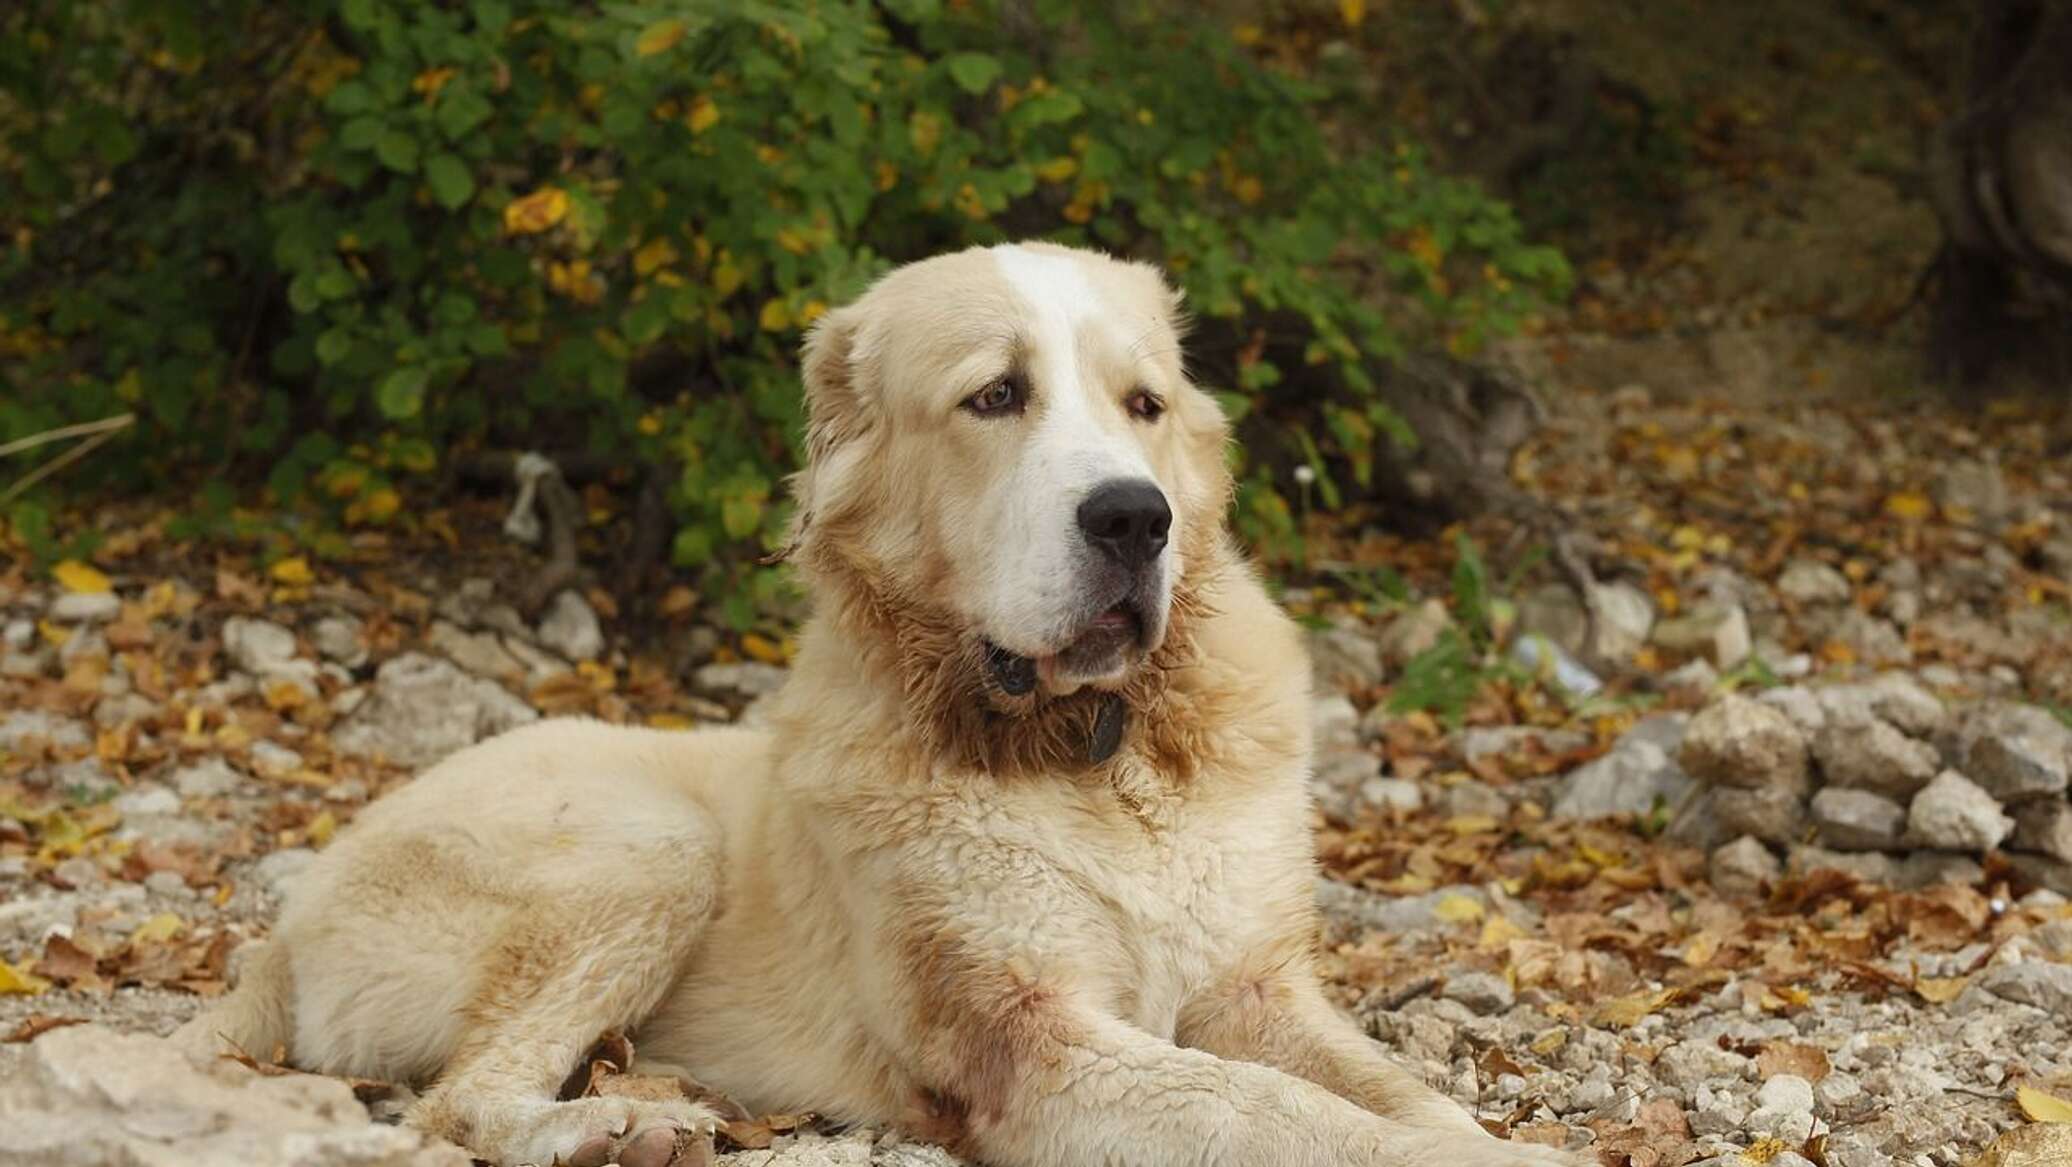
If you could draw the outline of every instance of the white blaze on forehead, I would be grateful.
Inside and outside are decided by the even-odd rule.
[[[1149,467],[1137,446],[1117,432],[1121,425],[1120,405],[1101,411],[1111,387],[1086,383],[1079,351],[1089,332],[1110,331],[1115,325],[1075,257],[1040,253],[1014,245],[1002,245],[990,252],[1026,313],[1020,322],[1031,361],[1028,371],[1039,406],[1040,426],[1030,452],[1051,472],[1044,487],[1066,491],[1075,502],[1100,481],[1115,477],[1150,477]]]
[[[1074,326],[1095,314],[1097,296],[1074,258],[1033,252],[1017,245],[1004,245],[992,249],[993,257],[1012,286],[1036,318],[1028,323],[1041,342],[1060,343],[1068,353],[1072,349]]]

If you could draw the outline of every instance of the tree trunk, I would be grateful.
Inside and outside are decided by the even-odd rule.
[[[1965,106],[1935,136],[1928,161],[1929,178],[1946,239],[1935,269],[1939,287],[1930,342],[1930,359],[1941,376],[1974,386],[1994,372],[2023,371],[2058,385],[2072,383],[2072,200],[2072,0],[1981,0],[1970,51]]]

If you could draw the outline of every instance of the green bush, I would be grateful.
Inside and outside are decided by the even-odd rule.
[[[1327,77],[1270,69],[1216,22],[1156,7],[1037,2],[1032,33],[983,2],[796,3],[327,0],[81,0],[17,7],[0,22],[0,171],[19,194],[0,203],[0,439],[126,409],[139,413],[135,436],[92,460],[122,486],[155,487],[207,471],[264,473],[273,505],[355,525],[394,521],[406,475],[433,470],[456,446],[586,448],[669,469],[679,563],[728,577],[727,594],[760,595],[773,585],[748,565],[781,531],[779,493],[801,417],[792,356],[803,325],[893,263],[964,245],[1039,234],[1162,260],[1185,286],[1197,316],[1197,367],[1242,423],[1259,465],[1309,460],[1325,480],[1363,479],[1377,438],[1395,425],[1371,381],[1373,362],[1414,341],[1468,349],[1509,328],[1567,273],[1557,253],[1525,244],[1508,208],[1430,171],[1409,143],[1340,144],[1324,123],[1358,121]],[[1258,470],[1248,475],[1240,518],[1255,528],[1287,527],[1287,507]]]

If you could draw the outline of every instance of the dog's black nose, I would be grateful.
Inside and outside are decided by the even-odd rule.
[[[1135,570],[1150,562],[1165,547],[1172,517],[1166,498],[1154,482],[1142,478],[1112,480],[1097,486],[1077,508],[1077,522],[1088,541],[1124,566]]]

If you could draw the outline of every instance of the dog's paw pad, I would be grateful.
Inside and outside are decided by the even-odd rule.
[[[610,1136],[596,1135],[585,1140],[569,1153],[565,1160],[566,1167],[604,1167],[612,1161],[612,1145],[614,1141]]]
[[[648,1129],[637,1134],[627,1141],[619,1156],[621,1167],[709,1167],[713,1159],[712,1141],[709,1135],[671,1126]]]

